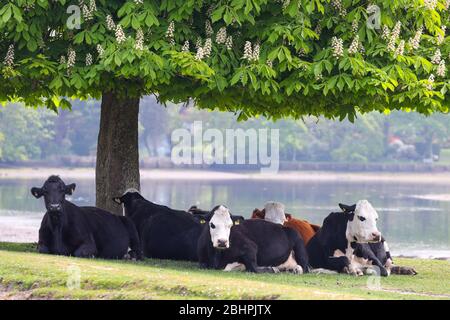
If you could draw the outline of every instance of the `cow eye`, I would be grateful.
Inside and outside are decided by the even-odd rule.
[[[358,219],[361,221],[365,221],[367,219],[365,217],[359,216],[358,215]]]
[[[215,225],[212,223],[210,223],[210,227],[213,229],[215,229]]]

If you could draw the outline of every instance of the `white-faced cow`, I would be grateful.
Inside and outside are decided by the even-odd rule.
[[[395,266],[387,241],[382,236],[380,242],[362,243],[357,243],[355,247],[353,262],[356,267],[367,274],[371,274],[380,270],[380,274],[385,275],[393,274],[408,275],[416,275],[417,273],[413,268],[405,266]],[[349,206],[342,204],[338,204],[345,214],[349,214],[356,209],[356,205]],[[383,272],[385,268],[386,272]]]
[[[206,268],[228,270],[231,265],[242,264],[248,272],[267,272],[290,271],[300,274],[309,270],[307,253],[303,241],[296,231],[267,221],[255,219],[241,221],[237,224],[233,222],[229,210],[224,206],[220,205],[211,210],[212,216],[204,229],[198,242],[198,256],[201,267]]]
[[[367,200],[362,200],[357,202],[354,206],[348,207],[341,204],[341,208],[345,208],[344,212],[335,212],[331,213],[325,218],[322,226],[309,242],[307,248],[310,263],[313,268],[323,268],[357,275],[361,275],[362,271],[354,262],[354,251],[358,244],[379,243],[382,239],[381,234],[377,227],[378,213]],[[384,266],[379,266],[381,275],[387,276],[388,272]]]
[[[101,209],[93,207],[80,207],[67,200],[65,195],[71,195],[75,189],[75,184],[66,185],[58,176],[50,176],[41,188],[35,187],[31,189],[32,195],[37,198],[43,197],[47,211],[43,218],[39,232],[38,251],[43,253],[81,257],[95,257],[119,259],[129,256],[136,259],[141,259],[141,251],[139,238],[135,226],[128,218],[114,215]]]

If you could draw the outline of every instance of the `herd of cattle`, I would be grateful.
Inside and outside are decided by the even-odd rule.
[[[39,232],[38,251],[42,253],[83,257],[96,257],[108,259],[127,259],[139,260],[143,257],[165,259],[197,261],[202,268],[220,269],[225,271],[244,270],[251,272],[291,272],[299,274],[311,272],[320,273],[376,274],[387,276],[392,273],[401,274],[417,274],[412,268],[394,266],[387,243],[377,228],[378,214],[367,200],[362,200],[351,206],[339,204],[342,211],[330,213],[324,220],[322,226],[315,225],[286,213],[283,203],[267,202],[263,210],[255,209],[250,220],[231,214],[227,206],[219,205],[207,212],[194,206],[187,211],[176,210],[146,200],[137,190],[127,190],[123,195],[112,199],[123,206],[124,216],[118,216],[95,207],[80,207],[66,200],[66,195],[71,195],[75,189],[75,184],[66,185],[58,176],[50,176],[41,188],[32,188],[30,193],[37,198],[43,197],[47,211],[43,218]]]

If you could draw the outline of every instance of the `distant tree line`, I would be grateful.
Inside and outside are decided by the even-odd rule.
[[[237,114],[197,110],[189,106],[170,104],[166,106],[160,105],[153,95],[142,99],[139,117],[140,158],[169,156],[171,148],[171,134],[174,129],[189,126],[195,121],[201,120],[204,128],[232,129],[239,128],[278,128],[280,132],[280,160],[289,161],[360,162],[403,161],[438,161],[440,150],[449,147],[450,118],[444,114],[437,114],[427,117],[412,112],[408,113],[393,112],[389,114],[371,113],[359,116],[355,123],[333,121],[322,118],[307,117],[301,120],[281,120],[274,122],[261,118],[237,121]],[[73,101],[72,112],[62,109],[58,114],[47,109],[29,109],[17,104],[12,104],[0,108],[0,163],[16,163],[29,160],[47,160],[56,159],[62,156],[95,156],[100,114],[100,102],[92,101]]]

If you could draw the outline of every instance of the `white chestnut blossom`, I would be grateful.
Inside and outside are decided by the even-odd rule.
[[[404,53],[405,41],[403,40],[401,40],[398,46],[395,51],[395,56],[402,56]]]
[[[142,30],[143,29],[138,29],[137,32],[136,37],[135,46],[134,46],[136,50],[140,50],[140,51],[144,50],[144,34]]]
[[[126,41],[126,37],[123,30],[121,25],[119,23],[116,27],[115,35],[117,43],[120,44],[121,44]]]
[[[75,66],[76,58],[76,52],[71,48],[69,48],[68,51],[67,68],[71,68]]]
[[[14,46],[12,43],[8,48],[7,54],[6,55],[4,59],[4,64],[9,67],[12,67],[14,64],[14,60],[15,56],[14,51]]]
[[[85,61],[86,66],[91,66],[93,62],[93,59],[91,54],[89,52],[86,56]]]
[[[431,57],[431,62],[434,64],[439,64],[441,60],[441,53],[440,49],[437,49],[434,54],[432,58]]]
[[[244,52],[243,59],[250,61],[251,60],[253,56],[252,49],[252,45],[250,41],[246,41],[244,47]]]
[[[212,48],[212,40],[211,38],[207,38],[203,47],[203,56],[207,58],[210,56]]]
[[[426,8],[430,10],[434,10],[436,7],[438,3],[438,0],[424,0],[424,4]]]
[[[359,49],[359,35],[356,35],[353,40],[348,50],[348,53],[351,54],[355,54]]]
[[[252,57],[251,61],[257,61],[259,60],[260,52],[260,45],[257,43],[256,43],[253,48]]]
[[[195,48],[196,50],[202,46],[202,39],[199,37],[198,37],[195,44]]]
[[[267,59],[266,64],[268,66],[271,68],[273,68],[273,61],[269,59]]]
[[[446,9],[447,11],[450,7],[450,0],[446,0],[444,4],[445,11]]]
[[[390,36],[390,30],[388,26],[384,25],[383,25],[381,38],[384,40],[388,40]]]
[[[104,51],[103,47],[99,44],[98,43],[96,48],[99,56],[102,57],[104,53]]]
[[[317,24],[317,25],[314,30],[315,33],[320,37],[320,36],[322,32],[322,28],[320,24]]]
[[[142,0],[134,0],[135,4],[139,5],[143,4],[144,1]]]
[[[421,26],[416,32],[414,36],[414,37],[409,39],[409,43],[413,49],[418,49],[420,45],[420,42],[423,31],[423,26]]]
[[[228,36],[226,40],[225,45],[227,49],[227,50],[231,50],[233,47],[233,39],[231,35],[229,36]]]
[[[343,41],[341,38],[336,38],[338,37],[334,36],[331,41],[331,45],[333,52],[333,57],[338,58],[343,56],[344,52]]]
[[[338,11],[338,14],[343,17],[347,15],[347,11],[346,9],[343,5],[342,0],[332,0],[331,3],[335,10]]]
[[[394,52],[396,49],[396,43],[398,39],[400,34],[401,28],[402,23],[399,20],[394,27],[391,33],[390,32],[389,40],[387,48],[390,51]]]
[[[184,52],[189,52],[189,49],[190,45],[188,40],[186,40],[183,45],[181,51]]]
[[[195,58],[197,60],[202,60],[204,56],[203,49],[201,46],[197,48],[197,50]]]
[[[66,57],[63,55],[60,57],[59,64],[63,65],[66,64]]]
[[[353,33],[357,33],[358,31],[359,26],[358,25],[358,20],[355,18],[352,22],[352,31]]]
[[[428,90],[433,90],[433,89],[435,78],[433,74],[431,74],[428,79],[428,84],[426,86]]]
[[[440,77],[445,77],[446,75],[446,67],[445,60],[441,60],[437,69],[436,74]]]
[[[114,31],[116,30],[116,26],[114,21],[111,15],[107,15],[106,19],[107,29],[110,31]]]
[[[205,25],[205,32],[208,37],[211,37],[212,36],[214,32],[212,26],[211,27],[211,22],[208,20],[206,20]]]
[[[226,27],[221,27],[218,31],[216,35],[216,42],[219,44],[224,44],[226,42],[227,38],[227,34]]]
[[[174,35],[175,28],[174,21],[171,21],[169,24],[168,28],[166,32],[166,38],[168,38],[171,45],[173,45],[175,44]]]

